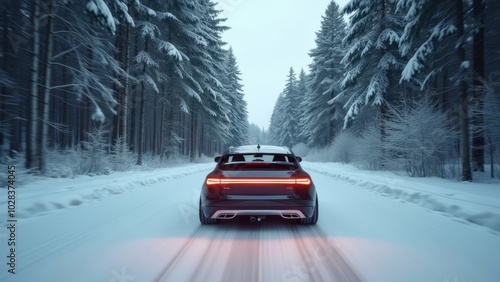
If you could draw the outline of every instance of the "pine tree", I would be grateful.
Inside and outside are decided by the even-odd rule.
[[[162,81],[166,79],[160,70],[161,58],[169,57],[173,60],[181,61],[183,54],[171,43],[163,38],[159,23],[164,17],[173,17],[169,12],[157,11],[145,6],[138,6],[141,20],[137,25],[139,33],[140,39],[143,43],[141,50],[135,55],[135,65],[132,67],[136,68],[138,82],[140,85],[139,93],[135,93],[138,104],[138,108],[139,112],[138,119],[137,145],[136,150],[138,154],[137,159],[137,164],[142,165],[142,157],[144,149],[145,127],[145,110],[147,99],[157,100],[157,97],[160,93],[160,85]],[[148,4],[154,7],[159,5],[151,0]],[[152,111],[156,114],[156,105],[153,105]],[[156,122],[155,117],[152,122]],[[153,128],[155,133],[157,128]],[[156,142],[156,137],[152,139]]]
[[[268,141],[267,132],[264,128],[260,129],[258,125],[251,123],[248,128],[248,134],[247,132],[248,138],[248,143],[251,144],[268,144]]]
[[[330,101],[334,103],[340,103],[347,111],[344,122],[344,128],[367,106],[373,106],[378,107],[383,118],[387,101],[393,100],[395,89],[398,85],[398,76],[402,67],[402,63],[398,51],[398,46],[402,25],[402,19],[395,12],[395,0],[352,0],[343,7],[342,14],[351,14],[349,27],[343,42],[350,46],[342,61],[348,69],[340,85],[343,90]],[[383,121],[380,129],[383,133]]]
[[[226,55],[227,51],[222,48],[225,44],[221,38],[221,33],[229,28],[223,25],[224,19],[219,18],[221,11],[215,8],[216,4],[210,0],[204,0],[200,2],[202,5],[202,17],[200,23],[201,35],[206,39],[207,43],[204,53],[198,65],[200,68],[197,77],[198,81],[202,84],[204,95],[200,115],[200,121],[202,129],[201,134],[202,143],[196,149],[197,156],[200,156],[203,149],[203,145],[209,141],[214,141],[227,144],[232,137],[230,114],[234,110],[231,105],[230,100],[230,96],[226,95],[223,83],[221,82],[227,74],[225,69]],[[246,111],[246,105],[234,105],[241,107]],[[237,98],[238,103],[242,100],[241,96]]]
[[[344,73],[344,67],[340,63],[345,53],[345,47],[343,47],[342,41],[346,34],[346,24],[339,10],[339,7],[333,0],[327,8],[325,14],[322,18],[321,26],[320,30],[316,33],[316,47],[309,52],[313,62],[309,65],[310,72],[307,83],[309,90],[309,94],[300,107],[304,108],[306,113],[302,120],[303,125],[301,135],[309,146],[313,146],[322,147],[328,145],[332,140],[335,134],[336,128],[334,120],[341,116],[341,108],[336,104],[328,104],[340,91],[340,87],[339,83]]]
[[[170,96],[176,99],[175,104],[179,106],[180,111],[177,115],[182,120],[180,126],[189,131],[187,138],[183,138],[184,132],[173,130],[168,134],[171,142],[179,136],[185,140],[181,145],[193,160],[200,154],[203,147],[209,138],[204,138],[207,134],[219,142],[227,142],[229,137],[227,113],[229,102],[223,94],[223,86],[220,80],[220,76],[223,72],[224,54],[220,33],[228,28],[221,25],[222,20],[218,18],[219,11],[215,10],[213,2],[204,0],[195,2],[183,1],[173,1],[169,3],[169,10],[176,18],[168,18],[168,38],[185,56],[185,60],[177,62],[169,62],[170,66],[167,75],[170,80],[167,90]]]
[[[123,19],[130,24],[134,25],[134,21],[128,12],[128,8],[127,4],[128,0],[89,0],[86,6],[87,10],[92,14],[101,25],[108,29],[111,33],[115,34],[117,27],[115,18],[117,17]],[[136,5],[140,5],[140,0],[134,0]]]
[[[153,0],[92,0],[80,2],[10,0],[0,3],[1,12],[12,7],[0,21],[0,96],[0,145],[10,142],[11,155],[26,150],[26,167],[43,170],[46,150],[50,148],[86,146],[92,128],[113,125],[102,133],[103,146],[110,149],[114,139],[124,143],[116,148],[126,149],[126,140],[131,142],[141,164],[143,151],[164,157],[182,154],[195,159],[203,153],[211,154],[227,143],[245,143],[248,135],[247,113],[239,70],[233,53],[224,49],[221,33],[226,30],[215,3],[209,0],[188,1],[178,0],[167,1]],[[17,104],[14,110],[7,110],[9,104]],[[24,88],[15,85],[29,85]]]
[[[284,114],[287,121],[287,125],[283,125],[285,129],[284,145],[289,146],[290,148],[297,144],[299,130],[299,114],[298,116],[300,105],[300,94],[298,91],[298,83],[295,71],[291,67],[287,78],[287,82],[284,89],[285,105],[286,105]]]
[[[297,102],[298,103],[297,112],[297,129],[296,136],[297,138],[296,143],[303,143],[307,142],[307,134],[305,134],[305,122],[306,118],[310,113],[309,109],[306,103],[310,95],[309,91],[307,87],[307,76],[302,68],[299,74],[299,78],[297,84],[297,92],[299,98]]]
[[[271,144],[291,147],[298,143],[299,125],[299,116],[300,100],[301,98],[297,88],[297,80],[295,72],[292,67],[290,69],[287,78],[284,90],[277,99],[271,118],[269,130],[269,137]]]
[[[428,62],[443,40],[455,34],[455,43],[456,57],[455,61],[459,64],[455,76],[459,94],[459,106],[458,113],[460,121],[461,135],[462,180],[471,182],[472,178],[470,158],[468,92],[467,79],[467,74],[470,63],[466,60],[465,43],[465,32],[463,0],[450,0],[442,1],[420,0],[399,0],[398,7],[406,11],[404,32],[401,37],[400,46],[400,51],[404,56],[415,50],[405,67],[402,73],[401,81],[407,81],[415,79],[416,75],[425,70],[429,73],[422,84],[421,89],[426,87],[428,81],[440,71],[440,65],[436,66]],[[416,40],[420,34],[424,34],[428,35],[421,44]],[[434,69],[425,69],[429,65],[433,65]]]
[[[224,87],[226,95],[228,96],[228,101],[231,103],[229,115],[229,122],[230,120],[229,130],[231,134],[231,138],[228,143],[232,145],[242,145],[247,143],[248,126],[247,115],[247,104],[244,97],[241,81],[241,73],[237,64],[232,48],[227,51],[224,73],[226,78]]]
[[[268,131],[269,133],[269,141],[268,139],[270,145],[274,145],[281,146],[286,145],[287,140],[286,139],[285,131],[289,121],[287,120],[285,115],[287,110],[287,105],[285,96],[281,93],[278,97],[276,102],[270,119],[270,123]]]
[[[484,23],[486,0],[473,0],[473,10],[474,22],[476,27],[473,37],[473,61],[472,65],[473,71],[473,91],[474,109],[472,113],[472,122],[474,126],[472,140],[472,157],[473,165],[472,167],[474,171],[484,171],[484,148],[485,144],[484,127],[484,118],[483,114],[484,108],[484,98],[485,64],[485,45],[484,40],[485,28]]]

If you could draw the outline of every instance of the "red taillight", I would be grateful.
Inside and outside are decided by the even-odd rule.
[[[279,178],[206,178],[206,185],[233,184],[257,184],[266,185],[273,184],[296,185],[310,185],[312,181],[308,178],[283,179]]]
[[[214,185],[221,184],[220,181],[220,179],[218,178],[207,178],[206,180],[206,184],[209,185]]]
[[[303,185],[309,185],[311,184],[311,180],[308,178],[296,178],[298,179],[294,179],[296,180],[296,184]]]

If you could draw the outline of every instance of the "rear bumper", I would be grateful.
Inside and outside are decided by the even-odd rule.
[[[217,219],[231,219],[237,216],[251,216],[274,215],[287,219],[292,219],[309,218],[313,216],[315,205],[315,200],[262,200],[212,200],[204,199],[202,203],[201,207],[205,217]]]
[[[302,211],[298,210],[261,210],[263,209],[253,210],[244,209],[240,210],[219,210],[214,213],[210,218],[217,219],[231,219],[237,216],[242,216],[247,215],[252,216],[273,215],[280,216],[286,219],[302,219],[306,217]]]

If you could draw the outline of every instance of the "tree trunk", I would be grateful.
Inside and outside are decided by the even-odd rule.
[[[112,125],[111,144],[115,145],[115,143],[120,137],[122,133],[120,125],[121,123],[121,116],[123,100],[122,99],[122,90],[119,85],[115,84],[114,83],[113,87],[115,99],[117,102],[116,110],[116,114],[113,116]],[[115,37],[115,52],[114,57],[117,62],[121,67],[123,62],[122,59],[122,50],[123,46],[122,42],[123,30],[123,26],[119,24]],[[115,79],[120,80],[120,74],[116,73]]]
[[[138,154],[137,165],[142,165],[143,146],[144,138],[144,120],[145,88],[146,84],[143,77],[143,79],[141,82],[141,94],[140,99],[139,120],[139,129],[138,143],[137,150]],[[144,49],[146,53],[148,50],[148,40],[146,37],[144,44]],[[147,66],[145,62],[143,66],[142,74],[145,75],[147,70]]]
[[[53,15],[49,15],[47,19],[46,57],[45,72],[45,77],[43,99],[43,106],[40,113],[41,119],[41,131],[38,132],[39,136],[37,139],[40,141],[38,148],[37,146],[39,160],[38,161],[38,168],[43,174],[46,170],[45,150],[47,150],[48,134],[49,112],[51,79],[52,69],[53,38]],[[48,11],[52,13],[53,0],[49,0],[48,7]]]
[[[386,123],[387,109],[387,105],[385,101],[380,105],[380,115],[379,119],[380,135],[380,141],[382,145],[384,144],[386,137]],[[382,158],[383,158],[380,162],[380,168],[384,168],[385,166],[385,160],[383,160],[387,157],[386,155],[386,151],[383,145],[381,149],[380,147]]]
[[[130,112],[130,125],[129,140],[129,144],[131,151],[135,152],[136,150],[135,146],[136,134],[136,104],[137,102],[135,97],[136,93],[136,88],[138,88],[134,85],[133,84],[131,91],[131,96],[132,94],[131,100],[131,104],[132,106]]]
[[[490,136],[489,139],[489,143],[490,167],[490,174],[491,178],[494,178],[495,176],[495,171],[494,173],[495,168],[494,155],[495,145],[492,143],[491,138]]]
[[[484,121],[483,114],[484,88],[483,86],[485,74],[484,61],[484,0],[473,0],[473,12],[476,24],[478,25],[477,32],[474,33],[473,42],[473,97],[474,107],[472,119],[473,128],[472,147],[473,170],[484,172],[484,146],[485,142],[484,137]]]
[[[137,161],[137,165],[142,165],[143,142],[144,136],[144,107],[145,89],[145,85],[144,81],[142,82],[141,83],[141,94],[140,98],[139,119],[139,126],[138,130],[139,132],[137,148],[138,157]]]
[[[183,112],[179,112],[178,118],[178,127],[177,125],[179,135],[182,141],[181,142],[180,147],[180,151],[182,155],[187,156],[187,141],[186,139],[188,127],[187,120],[186,116],[188,115]]]
[[[470,159],[469,124],[468,101],[468,94],[467,83],[465,79],[465,69],[461,69],[459,76],[460,94],[459,100],[460,102],[459,110],[461,133],[462,131],[461,140],[462,173],[461,177],[462,181],[472,181],[472,177]],[[463,12],[463,5],[462,0],[456,0],[457,15],[456,19],[457,33],[457,40],[459,43],[456,48],[458,57],[458,61],[461,65],[466,59],[464,45],[465,38]]]
[[[68,125],[72,123],[73,127],[77,127],[76,118],[76,111],[72,110],[70,103],[64,102],[64,98],[65,96],[63,92],[59,96],[62,101],[63,107],[61,118],[61,122],[68,124]],[[63,147],[72,147],[77,144],[74,139],[72,132],[63,132]],[[68,83],[69,79],[68,71],[66,68],[62,68],[62,84]],[[63,57],[63,61],[64,65],[68,65],[68,55],[65,54]]]
[[[194,162],[196,157],[196,140],[198,136],[197,135],[197,118],[198,112],[195,110],[194,103],[195,105],[194,98],[191,98],[191,112],[192,110],[191,118],[191,122],[190,133],[188,137],[190,142],[189,143],[189,157],[191,162]]]
[[[0,102],[2,105],[0,121],[5,127],[3,128],[10,131],[5,135],[0,132],[4,139],[1,145],[9,139],[9,148],[8,157],[13,158],[21,149],[22,124],[20,120],[23,110],[22,105],[24,101],[21,99],[19,91],[17,87],[10,87],[3,85],[0,92]],[[3,55],[1,59],[0,67],[9,77],[14,85],[19,68],[20,59],[15,57],[18,51],[16,43],[11,41],[16,35],[13,34],[13,26],[15,26],[15,17],[19,18],[20,6],[20,1],[14,1],[5,1],[5,5],[9,7],[2,16],[2,43]],[[13,105],[19,105],[15,107],[9,106],[9,103]],[[27,41],[25,38],[21,41]],[[22,43],[19,40],[17,44]]]
[[[135,149],[136,141],[136,125],[137,105],[137,101],[136,97],[137,93],[137,83],[133,83],[131,86],[130,117],[130,124],[129,141],[129,146],[132,152],[136,152],[136,147]],[[138,50],[139,42],[137,34],[134,38],[134,52],[133,54],[134,56],[138,54]],[[134,74],[135,76],[135,71]]]
[[[90,101],[88,97],[84,96],[82,98],[82,106],[79,112],[80,112],[79,117],[79,122],[78,120],[79,125],[77,131],[78,133],[76,134],[79,138],[75,141],[81,145],[83,149],[83,142],[89,141],[88,140],[88,134],[90,131]]]
[[[117,73],[116,78],[119,82],[120,80],[123,87],[115,86],[114,91],[116,94],[116,100],[118,103],[116,110],[116,114],[113,118],[112,145],[120,138],[124,143],[127,142],[127,123],[128,95],[128,77],[124,77]],[[129,69],[129,47],[130,27],[127,23],[126,25],[120,25],[115,39],[116,51],[115,58],[121,67],[127,74]]]
[[[162,102],[161,111],[160,123],[159,128],[159,153],[161,157],[163,157],[165,149],[164,142],[165,138],[164,137],[165,112],[165,104],[166,103]]]
[[[33,50],[31,86],[29,101],[29,114],[27,122],[27,144],[26,161],[25,166],[29,169],[34,167],[37,155],[36,140],[38,133],[38,88],[40,52],[40,34],[39,30],[40,26],[39,22],[40,18],[40,0],[35,0],[33,3],[33,13],[32,17],[33,29],[32,33],[33,37]]]
[[[123,94],[122,100],[123,104],[120,106],[122,107],[120,121],[121,119],[121,125],[122,138],[123,142],[127,142],[127,132],[128,126],[127,122],[128,114],[128,101],[129,89],[128,87],[129,81],[128,77],[124,77],[123,89],[122,96]],[[130,25],[128,24],[126,25],[124,43],[125,47],[123,51],[124,51],[124,63],[123,68],[124,72],[128,74],[129,72],[130,48],[129,50],[130,40]]]

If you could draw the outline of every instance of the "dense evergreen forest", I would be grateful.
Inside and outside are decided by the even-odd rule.
[[[500,3],[490,0],[350,0],[342,9],[332,0],[321,19],[300,19],[321,21],[321,27],[316,34],[316,47],[309,52],[312,61],[306,70],[289,69],[283,76],[283,89],[276,102],[269,129],[265,131],[247,122],[247,111],[237,59],[221,35],[227,29],[213,0],[2,0],[0,7],[0,162],[19,162],[35,174],[49,174],[61,159],[78,164],[75,173],[104,173],[109,170],[125,170],[132,165],[142,165],[146,156],[159,162],[179,158],[195,161],[204,155],[211,156],[230,145],[253,143],[285,145],[304,151],[313,149],[335,161],[354,163],[370,169],[404,170],[411,176],[439,176],[471,181],[475,172],[487,172],[492,178],[500,175],[500,71],[496,69],[500,61]]]
[[[196,160],[203,154],[211,155],[230,144],[246,144],[248,123],[246,105],[243,95],[239,69],[231,48],[221,40],[221,33],[227,29],[213,1],[157,0],[1,0],[0,7],[2,16],[0,22],[0,160],[18,160],[30,171],[45,173],[52,168],[47,168],[48,154],[55,153],[76,157],[81,164],[78,173],[102,173],[109,164],[104,163],[111,155],[116,170],[133,156],[137,164],[143,164],[143,154],[162,160],[180,157]],[[50,159],[52,167],[56,161]]]
[[[332,0],[323,16],[320,29],[316,34],[316,46],[309,54],[312,59],[308,74],[289,69],[284,88],[276,102],[269,130],[269,143],[288,145],[301,150],[305,147],[321,149],[335,161],[352,162],[371,169],[405,170],[411,176],[429,176],[450,177],[471,182],[474,172],[488,171],[491,177],[498,177],[500,170],[500,77],[498,67],[500,60],[500,5],[498,1],[484,0],[351,0],[342,9]]]

